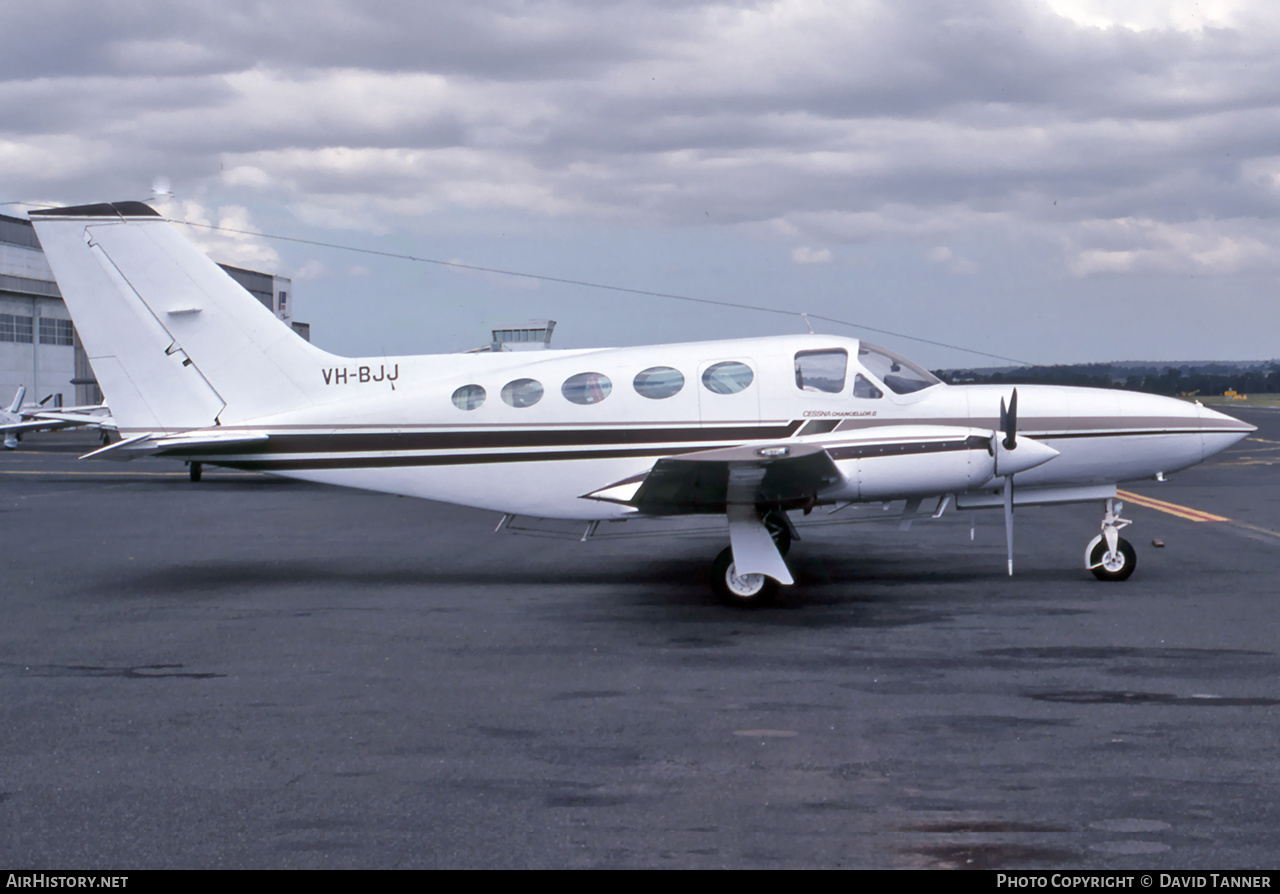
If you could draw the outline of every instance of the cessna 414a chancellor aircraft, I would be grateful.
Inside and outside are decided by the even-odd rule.
[[[795,532],[786,512],[826,504],[935,498],[963,507],[1004,507],[1011,568],[1013,506],[1094,500],[1105,507],[1101,532],[1086,549],[1086,566],[1102,579],[1124,580],[1135,567],[1134,549],[1122,538],[1116,482],[1161,476],[1197,463],[1245,437],[1253,427],[1192,402],[1122,391],[1049,386],[948,386],[901,356],[858,340],[815,334],[614,349],[436,355],[351,359],[326,353],[297,336],[145,203],[127,202],[33,211],[31,217],[123,439],[88,456],[123,459],[153,455],[443,501],[536,518],[592,520],[713,514],[727,517],[730,544],[716,560],[712,581],[722,600],[757,604],[793,581],[783,557]]]

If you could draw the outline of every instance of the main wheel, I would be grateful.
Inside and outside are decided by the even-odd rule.
[[[780,510],[771,510],[763,515],[762,522],[773,540],[780,555],[784,557],[788,554],[792,541],[791,531],[784,513]]]
[[[199,482],[202,477],[202,464],[199,462],[191,462],[189,465],[189,477],[192,482]]]
[[[1089,553],[1089,566],[1095,577],[1104,581],[1122,581],[1127,579],[1136,568],[1136,552],[1130,543],[1122,537],[1118,539],[1116,553],[1108,555],[1106,540],[1100,536],[1091,543]]]
[[[776,597],[778,585],[776,581],[762,574],[737,575],[734,565],[732,547],[727,547],[716,558],[712,567],[712,585],[718,599],[724,604],[739,607],[756,607],[768,604]]]

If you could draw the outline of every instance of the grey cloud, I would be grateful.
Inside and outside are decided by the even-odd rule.
[[[53,0],[5,9],[6,31],[15,38],[0,59],[0,77],[112,74],[185,74],[235,71],[265,62],[285,68],[352,67],[374,70],[424,70],[498,78],[569,76],[641,51],[644,39],[657,40],[686,6],[695,15],[699,4],[662,3],[657,14],[652,3],[569,3],[370,2],[366,0],[298,0],[153,3],[143,0],[86,4],[73,0]]]
[[[181,182],[242,168],[237,184],[272,185],[297,205],[380,205],[392,190],[406,213],[454,205],[654,221],[710,220],[741,225],[788,219],[799,237],[873,239],[873,219],[905,238],[954,226],[1054,228],[1091,220],[1147,219],[1176,224],[1212,219],[1269,220],[1277,216],[1277,190],[1260,187],[1254,159],[1273,155],[1280,136],[1276,31],[1212,29],[1199,33],[1081,28],[1037,6],[1013,0],[836,6],[818,4],[374,3],[333,0],[323,3],[48,3],[6,7],[1,21],[14,46],[0,60],[0,140],[30,148],[57,135],[74,134],[94,152],[87,165],[50,164],[50,181],[64,189],[148,182],[159,169]]]

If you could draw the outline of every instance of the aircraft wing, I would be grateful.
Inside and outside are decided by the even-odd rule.
[[[108,409],[103,405],[88,407],[75,407],[59,410],[23,412],[21,420],[0,424],[0,434],[16,434],[39,431],[51,431],[77,427],[88,427],[115,430],[115,422]]]
[[[31,432],[57,430],[82,425],[86,423],[58,420],[37,419],[29,419],[19,422],[0,424],[0,434],[21,434]]]
[[[113,430],[117,428],[110,410],[103,406],[66,408],[60,410],[42,411],[32,414],[35,420],[40,420],[55,424],[59,424],[63,427],[82,426]]]
[[[725,512],[728,504],[769,504],[798,507],[812,504],[819,491],[843,479],[822,443],[749,446],[710,450],[661,459],[646,473],[605,487],[584,496],[588,498],[631,505],[646,514],[665,515]]]

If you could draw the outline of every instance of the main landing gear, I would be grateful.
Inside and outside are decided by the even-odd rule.
[[[1086,549],[1085,556],[1086,567],[1101,581],[1122,581],[1127,579],[1136,568],[1136,553],[1132,545],[1118,534],[1119,530],[1130,525],[1132,521],[1119,517],[1124,504],[1114,498],[1108,498],[1101,526],[1103,532],[1091,540]]]
[[[712,564],[711,575],[712,586],[719,601],[727,605],[745,608],[754,608],[770,604],[777,598],[779,582],[764,574],[758,573],[738,574],[735,567],[733,549],[731,545],[721,551]],[[760,518],[780,556],[786,557],[793,539],[791,525],[785,514],[779,510],[768,510]]]
[[[778,591],[777,582],[761,573],[738,575],[735,570],[732,547],[727,547],[719,553],[712,565],[712,586],[719,601],[726,605],[745,608],[754,608],[772,603],[776,598]]]

